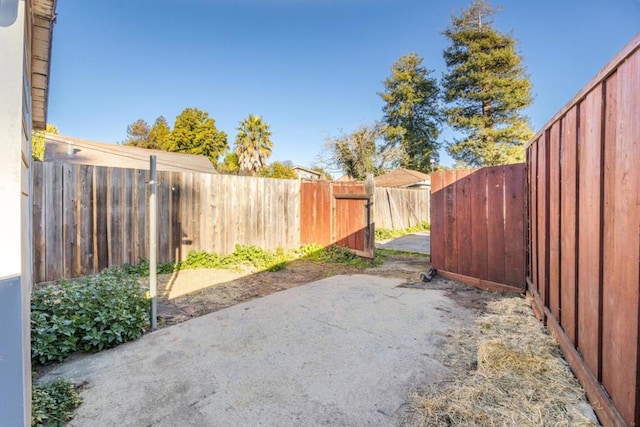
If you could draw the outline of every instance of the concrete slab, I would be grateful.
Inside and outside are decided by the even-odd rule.
[[[408,234],[397,238],[380,242],[376,244],[376,247],[384,249],[390,249],[417,253],[430,254],[430,232],[418,232],[416,233]]]
[[[367,275],[333,277],[241,304],[149,334],[134,342],[93,355],[86,355],[60,365],[48,377],[63,376],[88,384],[81,394],[84,400],[70,426],[206,426],[395,425],[408,395],[418,387],[445,378],[449,373],[435,357],[448,329],[473,321],[471,313],[444,295],[444,291],[400,288],[401,280]]]

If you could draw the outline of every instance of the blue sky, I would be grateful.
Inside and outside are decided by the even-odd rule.
[[[157,116],[164,115],[172,126],[175,117],[186,107],[196,107],[208,112],[233,145],[239,122],[250,114],[262,115],[272,126],[274,149],[270,161],[285,160],[304,166],[312,166],[326,139],[382,118],[382,102],[377,93],[382,91],[382,82],[390,73],[390,65],[402,55],[413,50],[424,58],[424,65],[440,78],[444,70],[442,52],[448,44],[441,31],[445,29],[452,13],[469,4],[465,1],[387,0],[115,0],[103,1],[59,0],[54,34],[48,121],[58,126],[62,134],[106,142],[120,142],[126,138],[126,125],[141,117],[151,124]],[[537,131],[593,77],[640,29],[640,0],[505,0],[495,3],[505,8],[496,18],[495,27],[515,35],[533,85],[534,103],[526,112]],[[450,165],[452,160],[443,154],[442,164]],[[441,139],[451,138],[453,133],[445,130]]]

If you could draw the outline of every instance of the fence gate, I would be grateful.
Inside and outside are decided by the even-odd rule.
[[[372,209],[374,189],[373,179],[363,183],[302,182],[301,187],[300,219],[302,244],[318,244],[325,247],[335,243],[348,248],[356,254],[363,257],[374,258],[375,248],[373,213]]]
[[[487,289],[525,292],[525,164],[515,164],[472,170],[462,170],[440,171],[432,174],[431,239],[432,264],[442,276]]]

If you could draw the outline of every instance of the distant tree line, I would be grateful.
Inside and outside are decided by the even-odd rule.
[[[447,69],[440,83],[423,64],[423,58],[414,52],[403,55],[391,67],[391,75],[383,81],[384,89],[379,95],[384,102],[382,119],[377,123],[362,126],[351,133],[329,138],[319,159],[320,163],[340,168],[353,178],[363,179],[367,173],[380,174],[392,168],[403,167],[428,173],[439,167],[440,134],[444,125],[448,125],[462,136],[446,143],[446,149],[459,165],[477,167],[512,163],[524,161],[524,143],[534,135],[522,110],[532,104],[531,85],[513,36],[496,30],[493,25],[495,15],[498,11],[486,0],[473,0],[469,7],[452,16],[450,24],[443,33],[450,43],[443,53]]]

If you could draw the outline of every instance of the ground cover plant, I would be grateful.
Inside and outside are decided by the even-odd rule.
[[[139,337],[149,328],[149,301],[146,295],[146,291],[139,283],[135,276],[117,267],[111,267],[94,276],[71,280],[66,280],[37,289],[33,292],[31,304],[31,339],[32,359],[41,364],[51,361],[62,361],[69,355],[77,351],[99,351]]]
[[[32,389],[32,413],[31,422],[32,426],[48,426],[53,427],[64,426],[66,422],[72,419],[74,414],[74,409],[80,405],[82,401],[71,380],[62,378],[58,378],[46,384],[41,384],[34,379]]]

